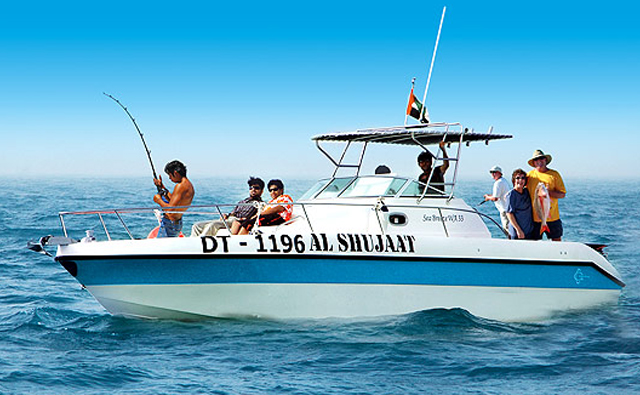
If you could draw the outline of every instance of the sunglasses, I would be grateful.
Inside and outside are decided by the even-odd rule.
[[[262,190],[262,188],[258,186],[250,186],[250,190]]]
[[[526,177],[521,176],[519,177],[515,177],[516,180],[526,180]]]
[[[275,192],[279,190],[279,188],[271,188],[270,187],[269,192]]]

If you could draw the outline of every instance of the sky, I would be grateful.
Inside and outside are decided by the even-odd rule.
[[[519,167],[528,169],[527,161],[536,148],[554,156],[550,167],[559,170],[565,179],[640,179],[640,152],[640,4],[636,2],[552,2],[474,1],[368,2],[333,1],[311,2],[114,1],[104,2],[71,1],[53,2],[4,2],[0,7],[0,159],[6,177],[138,177],[152,174],[140,140],[126,114],[102,92],[112,94],[128,107],[146,137],[157,170],[174,158],[186,163],[191,178],[206,177],[318,178],[330,175],[333,168],[310,139],[317,134],[403,124],[411,79],[416,76],[416,94],[422,99],[443,6],[447,9],[426,104],[434,122],[460,122],[476,131],[513,135],[513,139],[463,147],[459,177],[491,180],[487,169],[498,164],[508,173]],[[366,158],[363,173],[370,173],[382,162],[398,174],[417,175],[417,149],[379,145]]]

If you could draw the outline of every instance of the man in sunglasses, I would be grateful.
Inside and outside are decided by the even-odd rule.
[[[284,186],[281,180],[277,179],[271,179],[268,184],[268,189],[272,198],[268,205],[260,212],[259,219],[259,226],[266,226],[283,224],[291,219],[293,210],[293,199],[288,195],[284,194]],[[235,221],[232,228],[232,233],[238,228],[238,234],[248,234],[256,222],[257,215],[242,221]]]
[[[265,184],[263,180],[259,178],[250,177],[247,183],[249,186],[249,196],[245,199],[239,201],[231,213],[223,215],[224,219],[213,221],[203,221],[195,223],[192,227],[192,236],[211,235],[215,235],[219,230],[228,226],[231,230],[231,234],[237,234],[233,232],[232,226],[235,220],[241,221],[254,216],[257,214],[256,202],[262,202],[261,196],[263,192]]]

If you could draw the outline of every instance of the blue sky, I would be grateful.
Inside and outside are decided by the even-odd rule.
[[[214,2],[33,2],[4,3],[0,12],[0,133],[3,148],[0,163],[10,176],[144,176],[150,172],[141,143],[125,113],[101,93],[114,94],[130,109],[146,136],[157,169],[176,157],[186,163],[192,177],[245,177],[251,174],[266,178],[318,178],[333,170],[309,138],[320,133],[402,124],[411,78],[417,76],[416,91],[422,97],[443,5],[448,7],[427,102],[433,121],[461,122],[475,130],[514,135],[510,141],[473,145],[463,151],[460,173],[463,178],[490,178],[486,170],[497,163],[507,171],[524,166],[535,148],[554,155],[553,165],[567,180],[585,178],[639,178],[640,158],[640,77],[640,6],[633,2],[592,3],[439,1],[408,2],[248,2],[221,4]],[[377,147],[365,164],[364,172],[372,172],[378,163],[387,163],[396,173],[417,175],[416,149]]]

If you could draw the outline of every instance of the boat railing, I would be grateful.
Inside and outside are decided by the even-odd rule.
[[[105,218],[109,216],[115,217],[130,240],[136,239],[132,231],[123,218],[124,215],[143,214],[147,217],[152,213],[157,219],[164,213],[179,213],[189,218],[207,216],[206,221],[223,220],[225,213],[237,206],[257,206],[257,204],[249,203],[230,204],[196,205],[175,207],[171,209],[160,209],[154,207],[121,208],[115,209],[80,211],[66,211],[58,214],[64,236],[69,237],[66,217],[74,216],[90,216],[95,215],[106,237],[109,241],[113,240],[112,234],[114,230],[110,231]],[[383,198],[379,198],[375,203],[339,202],[326,202],[318,201],[287,203],[280,203],[276,205],[288,205],[300,207],[303,214],[302,218],[307,224],[312,233],[314,229],[313,222],[309,216],[307,209],[312,206],[368,207],[374,210],[381,233],[385,235],[385,222],[381,213],[386,213],[393,209],[424,209],[437,210],[446,237],[450,237],[445,218],[447,212],[460,212],[473,214],[492,223],[506,235],[500,224],[492,217],[473,208],[467,208],[420,205],[386,204]],[[224,227],[230,232],[229,226],[226,221],[221,221]],[[256,226],[260,217],[256,216]],[[300,220],[299,216],[294,220]]]

